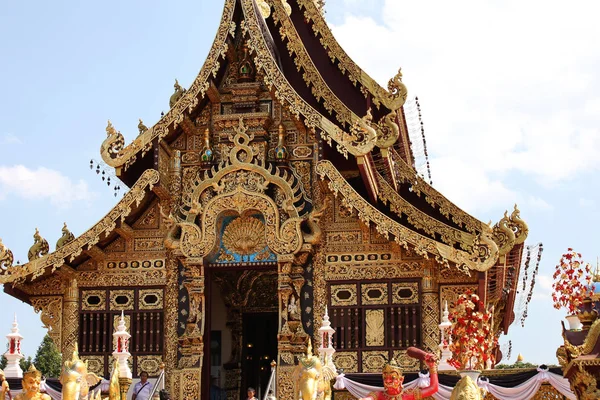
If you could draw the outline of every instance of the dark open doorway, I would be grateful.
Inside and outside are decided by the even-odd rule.
[[[271,361],[276,360],[277,354],[278,313],[274,312],[264,312],[262,313],[244,313],[243,318],[242,378],[242,387],[241,398],[246,398],[246,392],[248,387],[255,387],[257,398],[259,394],[263,397],[271,374],[271,369],[270,365]]]

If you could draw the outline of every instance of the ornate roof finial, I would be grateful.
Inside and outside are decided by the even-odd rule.
[[[289,154],[285,145],[285,136],[286,132],[285,128],[283,124],[279,124],[278,131],[278,143],[275,149],[275,159],[278,161],[284,161],[288,159]]]
[[[33,236],[34,238],[34,244],[30,248],[28,253],[28,257],[29,261],[32,261],[48,254],[49,250],[49,246],[47,241],[39,234],[38,228],[36,228]]]
[[[246,41],[243,42],[242,49],[243,53],[242,58],[239,65],[238,72],[238,82],[252,82],[255,77],[255,68],[251,59],[248,45]]]
[[[213,158],[213,152],[210,143],[210,131],[209,127],[207,127],[204,132],[204,146],[203,150],[201,154],[201,161],[204,162],[211,162]]]
[[[186,91],[187,90],[180,86],[177,79],[175,79],[174,88],[174,92],[171,96],[169,102],[170,108],[172,108],[186,92]]]
[[[142,119],[139,119],[138,127],[139,135],[143,134],[144,133],[149,130],[148,129],[147,126],[143,123]]]
[[[58,240],[56,244],[56,249],[58,250],[59,249],[68,243],[75,239],[75,237],[73,233],[68,230],[66,222],[65,222],[63,227],[62,230],[62,235]]]
[[[0,239],[0,273],[4,272],[7,269],[13,266],[14,258],[12,251],[3,245],[1,237]]]

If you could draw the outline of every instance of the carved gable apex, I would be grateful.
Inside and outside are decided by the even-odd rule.
[[[147,209],[133,225],[134,229],[159,229],[159,216],[160,216],[158,208],[158,201],[154,201]]]

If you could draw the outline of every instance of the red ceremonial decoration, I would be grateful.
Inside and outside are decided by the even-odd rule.
[[[453,343],[449,346],[452,356],[447,362],[458,370],[475,369],[484,369],[489,360],[493,366],[495,359],[493,353],[498,344],[498,339],[492,330],[493,315],[491,311],[486,311],[484,305],[477,294],[468,291],[461,295],[456,302],[454,308],[449,317],[453,324],[450,330],[453,339]]]
[[[554,282],[552,286],[553,292],[552,296],[555,309],[567,308],[569,315],[576,314],[585,297],[593,295],[594,286],[592,283],[591,268],[590,264],[584,262],[580,253],[575,252],[572,248],[568,248],[567,253],[563,254],[559,262],[555,267]]]

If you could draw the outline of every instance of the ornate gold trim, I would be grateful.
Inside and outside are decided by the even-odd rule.
[[[135,299],[134,294],[134,290],[110,290],[110,311],[134,310]],[[124,304],[118,304],[115,299],[120,296],[125,296],[129,300]]]
[[[419,297],[418,282],[401,282],[399,283],[392,283],[392,304],[415,304],[419,302],[418,296]],[[409,289],[412,293],[411,297],[407,298],[400,297],[397,292],[402,289]]]
[[[152,127],[139,136],[125,148],[123,136],[114,129],[107,129],[107,137],[101,147],[101,155],[104,161],[109,165],[116,168],[124,167],[126,169],[134,162],[139,152],[147,152],[151,147],[154,140],[165,137],[169,132],[169,127],[173,124],[173,129],[183,121],[185,112],[191,112],[203,97],[210,86],[208,82],[211,76],[216,78],[220,65],[219,59],[224,58],[228,49],[227,38],[235,34],[235,25],[233,18],[236,0],[225,0],[224,9],[217,33],[205,62],[195,80],[171,109]]]
[[[42,297],[31,297],[31,304],[33,307],[35,313],[40,313],[41,311],[40,318],[45,327],[48,331],[48,334],[56,345],[58,349],[61,349],[62,343],[62,324],[63,302],[62,296],[46,296]]]
[[[329,160],[321,160],[316,167],[316,171],[323,180],[326,176],[329,181],[328,185],[333,194],[342,194],[344,204],[357,210],[359,219],[367,224],[374,223],[381,234],[388,238],[390,234],[394,236],[394,240],[400,245],[408,249],[411,243],[416,253],[426,258],[433,254],[440,264],[448,266],[450,262],[455,263],[458,268],[464,270],[486,271],[494,265],[498,257],[498,248],[491,238],[484,236],[474,242],[474,252],[468,253],[456,249],[423,236],[399,224],[375,208],[354,190],[350,184],[346,181]]]
[[[287,106],[290,112],[298,118],[302,114],[305,118],[304,124],[311,129],[320,128],[322,137],[332,146],[332,139],[337,143],[336,149],[346,157],[349,153],[355,156],[360,156],[369,153],[376,144],[377,136],[376,132],[364,119],[359,119],[354,122],[363,131],[369,132],[369,135],[362,135],[362,139],[358,141],[354,138],[360,135],[346,133],[304,101],[293,88],[275,61],[266,42],[254,7],[253,0],[241,0],[242,8],[246,18],[242,23],[242,31],[248,33],[248,45],[256,54],[254,60],[257,70],[264,70],[264,82],[275,94],[280,103]]]
[[[138,206],[146,194],[147,189],[152,190],[153,186],[159,182],[159,172],[153,169],[147,169],[138,180],[112,210],[110,210],[106,216],[76,239],[70,242],[54,252],[21,266],[17,266],[13,265],[5,269],[0,268],[0,283],[4,284],[12,282],[13,285],[23,281],[30,275],[32,281],[41,276],[47,267],[52,267],[52,272],[64,265],[67,258],[71,261],[80,254],[85,246],[89,248],[93,247],[99,241],[102,234],[110,234],[116,227],[117,220],[124,220],[130,213],[134,204]]]
[[[373,95],[373,101],[376,106],[382,104],[391,111],[397,110],[404,105],[407,95],[406,88],[401,83],[401,75],[400,71],[390,82],[389,87],[389,91],[383,88],[351,59],[337,41],[328,26],[323,16],[315,4],[313,0],[298,0],[299,7],[305,9],[305,18],[309,21],[313,22],[312,28],[315,36],[321,36],[320,41],[328,53],[333,63],[337,59],[337,63],[338,67],[343,74],[347,74],[348,79],[356,86],[358,82],[369,92]],[[363,90],[365,96],[368,94]]]
[[[357,305],[357,291],[356,284],[335,284],[330,286],[331,300],[331,306],[350,306]],[[343,299],[338,297],[339,292],[344,291],[351,293],[349,299]]]
[[[163,293],[163,289],[143,289],[139,291],[138,296],[139,296],[138,307],[141,310],[148,310],[163,309],[164,297]],[[148,303],[145,298],[148,295],[154,295],[157,297],[157,301],[153,303]]]
[[[415,207],[392,188],[386,180],[381,176],[379,172],[376,172],[376,178],[380,189],[378,193],[380,199],[384,204],[388,205],[393,212],[400,216],[405,215],[408,222],[416,228],[421,230],[430,235],[438,234],[443,242],[451,246],[459,243],[462,249],[469,252],[472,248],[474,240],[474,235],[454,228],[432,217]]]
[[[361,286],[361,305],[386,305],[389,303],[388,298],[388,287],[387,283],[362,283]],[[380,297],[374,298],[369,296],[369,292],[374,289],[380,291]]]
[[[85,311],[89,311],[104,310],[106,309],[106,290],[82,290],[81,299],[81,309]],[[100,301],[98,305],[88,304],[88,300],[90,296],[95,296],[99,297]]]

